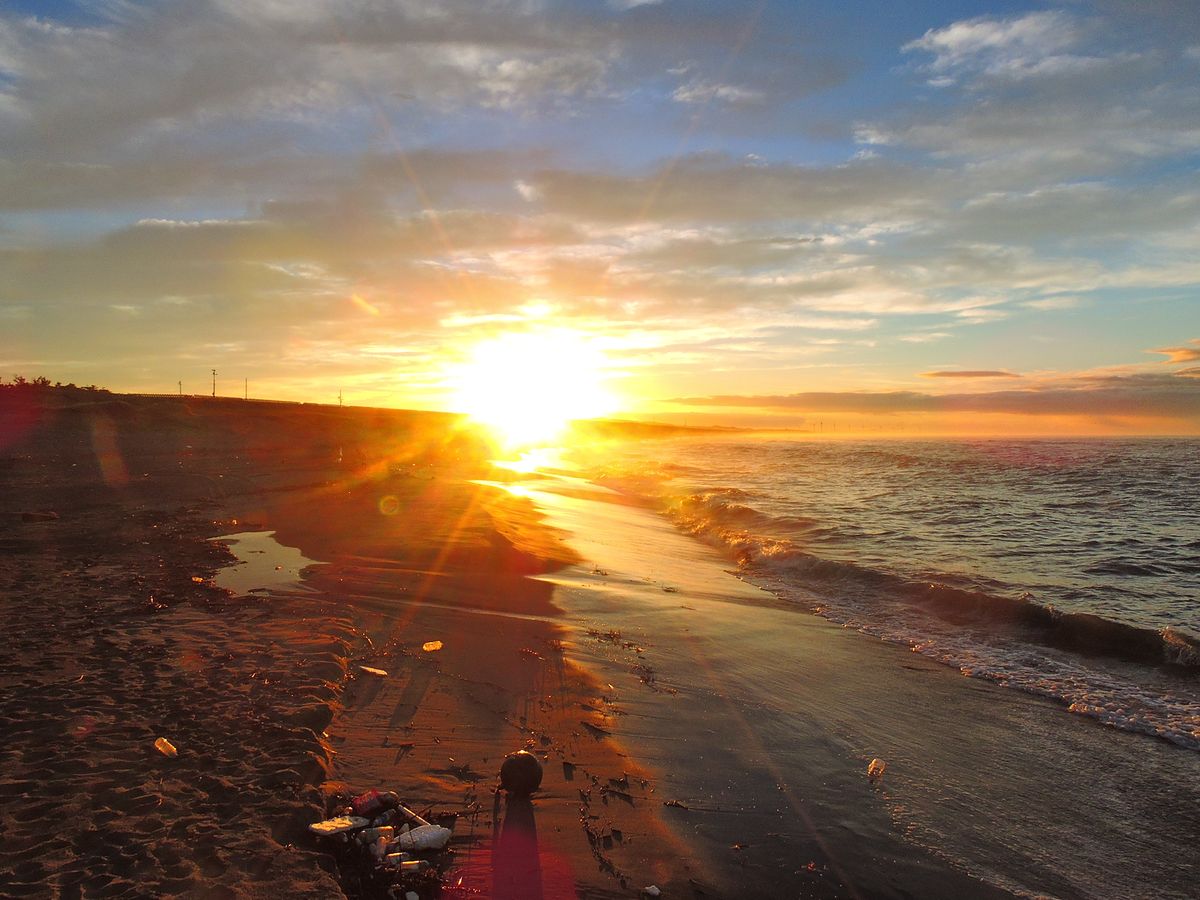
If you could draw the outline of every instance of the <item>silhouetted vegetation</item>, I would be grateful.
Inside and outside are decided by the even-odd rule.
[[[64,384],[60,381],[52,382],[46,376],[38,376],[31,378],[18,374],[13,376],[11,382],[7,382],[0,376],[0,390],[27,392],[41,392],[56,391],[72,393],[100,393],[107,394],[112,393],[104,388],[100,388],[93,384],[78,386],[72,382]]]

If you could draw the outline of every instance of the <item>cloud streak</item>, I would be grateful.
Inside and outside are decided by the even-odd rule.
[[[994,370],[939,370],[920,373],[921,377],[930,378],[968,379],[1013,378],[1020,378],[1018,374],[1006,371]]]
[[[696,407],[739,407],[804,414],[819,413],[854,413],[876,415],[911,413],[992,413],[1037,416],[1088,416],[1163,417],[1193,420],[1200,418],[1200,386],[1192,379],[1173,376],[1135,375],[1098,380],[1082,378],[1068,387],[964,393],[934,394],[911,391],[865,392],[807,392],[785,395],[746,396],[722,395],[703,397],[675,398],[672,403]]]

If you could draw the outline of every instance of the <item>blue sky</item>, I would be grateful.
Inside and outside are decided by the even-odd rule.
[[[100,0],[73,3],[9,2],[0,12],[0,375],[36,374],[129,390],[200,389],[212,366],[268,396],[327,400],[339,388],[358,403],[435,408],[446,404],[445,363],[496,331],[570,327],[607,353],[614,382],[644,414],[800,424],[814,414],[854,416],[863,393],[894,394],[897,409],[966,409],[986,428],[1190,431],[1200,429],[1200,91],[1200,8],[1191,0],[1001,3],[425,2],[421,0],[202,0],[149,3]]]

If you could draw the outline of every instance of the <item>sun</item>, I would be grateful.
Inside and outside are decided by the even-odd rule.
[[[559,436],[570,421],[606,415],[618,408],[616,399],[606,386],[611,366],[595,342],[574,331],[557,329],[544,331],[507,333],[485,340],[474,346],[465,360],[451,369],[449,380],[453,389],[452,408],[489,427],[508,447],[548,442]]]

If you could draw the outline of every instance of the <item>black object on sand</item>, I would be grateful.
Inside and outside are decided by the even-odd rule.
[[[502,764],[500,772],[501,787],[510,794],[516,796],[527,796],[537,790],[541,783],[543,774],[541,764],[535,756],[524,749],[508,755]]]

